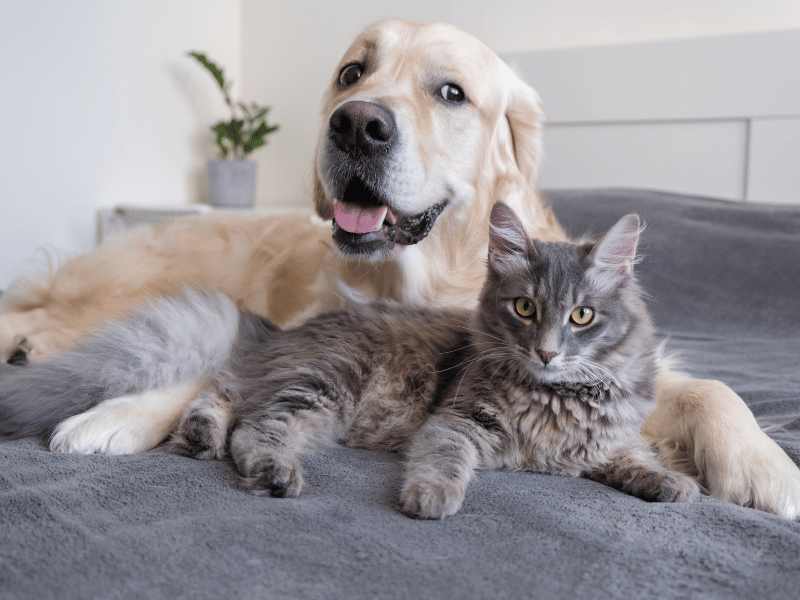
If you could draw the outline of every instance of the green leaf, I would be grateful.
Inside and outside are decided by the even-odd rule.
[[[219,123],[211,127],[212,132],[214,132],[216,137],[215,140],[218,147],[220,151],[220,156],[223,160],[228,156],[229,151],[223,142],[227,137],[227,128],[225,123]]]
[[[257,139],[250,138],[243,146],[244,156],[249,154],[256,149],[267,144],[265,138]]]
[[[253,121],[253,115],[250,110],[244,103],[240,102],[239,101],[238,105],[243,111],[247,116],[249,120]]]
[[[264,122],[262,121],[255,130],[253,130],[243,144],[243,149],[245,156],[256,149],[263,146],[267,143],[266,139],[267,135],[277,130],[279,126],[269,126]]]
[[[210,128],[215,133],[217,145],[220,147],[222,158],[225,158],[229,152],[233,152],[234,156],[240,154],[244,144],[243,135],[244,121],[240,119],[233,119],[227,122],[223,121],[217,123]],[[230,144],[230,148],[226,148],[223,143],[226,139]]]
[[[276,131],[280,127],[267,125],[266,120],[270,107],[263,107],[254,102],[248,105],[242,102],[233,103],[228,93],[231,83],[225,81],[223,69],[217,65],[203,54],[198,52],[187,53],[200,63],[213,77],[223,92],[226,102],[230,108],[232,116],[231,121],[221,121],[212,126],[211,130],[215,136],[215,141],[219,149],[221,158],[227,158],[230,153],[235,158],[242,158],[256,149],[266,144],[266,136]],[[237,118],[237,106],[244,115],[244,119]]]
[[[213,62],[207,58],[204,54],[196,52],[189,52],[188,54],[197,60],[200,64],[206,68],[216,81],[221,89],[227,94],[227,89],[224,77],[224,71]]]
[[[252,107],[258,112],[255,112],[254,116],[254,120],[256,120],[264,118],[271,108],[269,107],[260,108],[255,105]]]
[[[267,125],[262,121],[257,128],[253,132],[250,137],[265,137],[268,129]]]
[[[242,138],[242,134],[244,125],[244,121],[240,119],[233,119],[228,123],[230,134],[230,136],[235,148],[241,147],[243,141]]]

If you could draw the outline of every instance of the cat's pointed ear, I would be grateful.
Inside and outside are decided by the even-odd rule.
[[[632,273],[636,257],[636,251],[641,230],[640,218],[635,214],[629,214],[618,221],[603,237],[590,252],[589,257],[595,267],[601,272],[619,275],[627,275]]]
[[[489,265],[497,266],[501,263],[505,262],[511,257],[523,257],[527,254],[530,247],[530,240],[522,223],[514,211],[505,203],[498,201],[492,208],[489,226]]]

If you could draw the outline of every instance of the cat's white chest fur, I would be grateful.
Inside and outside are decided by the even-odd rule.
[[[514,408],[508,420],[508,431],[515,432],[517,443],[510,445],[504,457],[505,466],[516,469],[577,476],[607,462],[609,457],[626,446],[628,441],[635,440],[643,417],[627,398],[613,399],[608,393],[605,398],[593,399],[577,394],[557,394],[549,391],[531,390],[517,388],[509,396],[510,403]]]

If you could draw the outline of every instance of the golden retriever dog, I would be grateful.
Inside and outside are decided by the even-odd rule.
[[[535,191],[542,112],[537,94],[484,45],[452,26],[389,20],[368,27],[350,46],[335,71],[322,105],[324,118],[317,149],[314,200],[317,215],[240,216],[222,213],[182,219],[105,242],[95,251],[66,263],[42,281],[18,281],[4,297],[0,320],[0,344],[12,361],[32,359],[70,346],[110,319],[119,319],[151,297],[175,295],[187,287],[220,290],[244,307],[282,324],[296,323],[322,310],[378,298],[461,306],[474,306],[484,273],[489,211],[496,200],[503,199],[520,216],[532,236],[549,241],[566,237]],[[667,464],[695,476],[709,495],[794,519],[800,509],[800,470],[759,427],[745,403],[723,383],[689,378],[665,367],[657,377],[659,406],[641,433]],[[176,387],[108,400],[58,425],[50,445],[55,451],[121,453],[141,452],[158,445],[172,430],[202,382],[190,382]]]

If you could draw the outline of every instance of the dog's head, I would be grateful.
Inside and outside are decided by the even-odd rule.
[[[370,26],[355,40],[340,62],[324,100],[322,129],[316,160],[315,202],[319,216],[333,220],[333,241],[343,257],[378,261],[397,255],[405,248],[435,235],[442,222],[461,216],[461,220],[480,220],[483,229],[492,205],[499,198],[514,206],[533,188],[538,163],[541,113],[538,97],[493,52],[469,35],[452,26],[440,24],[422,25],[400,20],[386,20]]]

